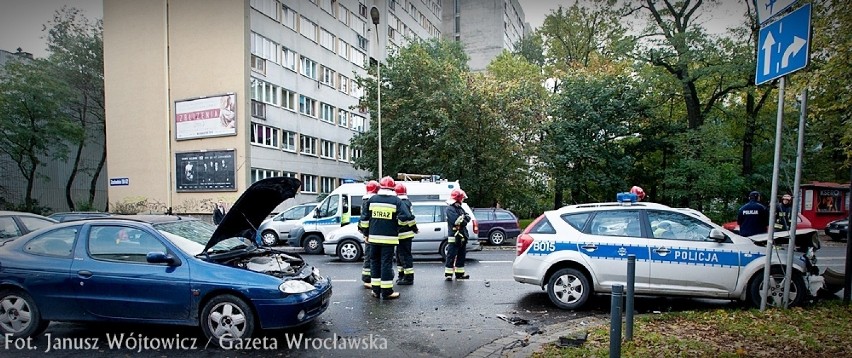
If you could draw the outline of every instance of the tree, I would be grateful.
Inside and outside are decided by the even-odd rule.
[[[84,135],[74,142],[76,149],[73,159],[73,168],[67,180],[65,190],[67,204],[72,211],[77,208],[72,195],[73,184],[81,172],[90,175],[89,193],[83,204],[84,208],[91,208],[95,198],[98,179],[104,168],[106,159],[105,102],[103,66],[103,28],[101,19],[93,24],[78,9],[65,7],[55,13],[49,28],[45,28],[47,35],[50,69],[57,79],[61,80],[73,95],[69,97],[65,104],[70,114],[82,129]],[[88,146],[97,148],[96,162],[93,166],[84,161],[84,149]]]
[[[31,62],[11,61],[5,65],[5,75],[0,82],[0,151],[9,156],[27,182],[23,206],[23,210],[31,211],[38,206],[32,196],[35,180],[50,180],[50,178],[37,176],[37,169],[44,164],[45,159],[66,160],[68,151],[66,140],[78,141],[82,135],[80,127],[70,119],[64,107],[64,101],[70,94],[66,86],[48,70],[50,65],[45,60],[37,59]]]

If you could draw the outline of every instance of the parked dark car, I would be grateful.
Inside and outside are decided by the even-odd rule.
[[[480,241],[486,241],[492,245],[501,245],[508,239],[517,237],[520,233],[519,223],[517,217],[511,212],[507,210],[499,208],[474,208],[474,214],[478,221],[479,225],[479,237]]]
[[[103,218],[112,216],[110,213],[100,212],[57,212],[59,213],[54,213],[48,216],[50,218],[58,221],[59,222],[64,222],[94,218]]]
[[[844,241],[847,239],[848,231],[849,224],[848,219],[841,219],[830,222],[825,228],[825,233],[834,241]]]
[[[296,178],[273,177],[261,180],[251,185],[234,204],[217,227],[196,218],[162,215],[133,215],[59,223],[8,241],[0,247],[0,331],[7,339],[27,338],[42,332],[51,321],[120,322],[198,326],[213,344],[231,344],[250,338],[257,330],[295,327],[311,321],[327,310],[332,292],[332,282],[298,255],[277,250],[257,247],[251,239],[257,226],[283,200],[293,197],[301,184]]]
[[[0,211],[0,240],[3,240],[20,236],[44,227],[52,225],[59,221],[39,215],[31,213],[11,211]]]

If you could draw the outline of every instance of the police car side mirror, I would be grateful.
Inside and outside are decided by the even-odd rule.
[[[725,234],[721,231],[717,229],[712,229],[709,235],[711,240],[718,242],[723,242],[727,239],[726,238]]]

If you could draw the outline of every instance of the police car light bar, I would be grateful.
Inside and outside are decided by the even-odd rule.
[[[624,192],[620,193],[617,193],[616,201],[619,203],[623,205],[630,205],[633,203],[637,202],[638,198],[639,197],[635,194],[628,192]]]

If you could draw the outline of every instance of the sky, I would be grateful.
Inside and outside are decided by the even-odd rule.
[[[44,27],[52,18],[55,11],[66,5],[83,10],[84,15],[91,20],[103,18],[103,0],[0,0],[0,49],[15,53],[16,48],[21,47],[23,51],[32,53],[37,57],[43,57],[47,55]],[[726,5],[718,7],[712,14],[703,15],[702,20],[706,22],[709,29],[714,32],[722,32],[728,26],[735,22],[741,21],[741,15],[745,6],[734,0],[721,0]],[[518,0],[525,13],[526,20],[534,28],[541,26],[547,14],[560,5],[566,7],[571,5],[575,0]],[[736,2],[736,6],[731,5]]]

